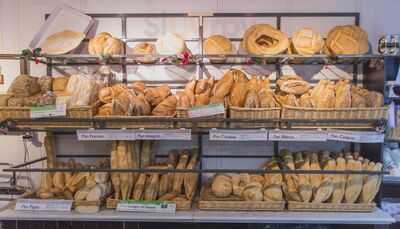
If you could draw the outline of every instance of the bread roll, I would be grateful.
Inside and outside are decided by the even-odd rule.
[[[206,39],[204,43],[204,50],[205,54],[210,55],[222,55],[231,54],[233,50],[233,47],[231,41],[227,38],[221,35],[212,35]]]
[[[309,83],[303,80],[288,80],[281,82],[279,85],[279,90],[288,94],[301,95],[307,92],[310,88],[310,87]]]
[[[352,85],[351,88],[351,107],[358,108],[364,108],[368,106],[367,95],[362,91],[365,90],[357,86]]]
[[[185,41],[180,35],[173,33],[168,33],[157,39],[156,46],[157,52],[161,55],[178,55],[185,51],[186,47]]]
[[[143,94],[145,93],[146,85],[145,83],[141,82],[136,82],[132,84],[132,88],[135,92],[137,94]]]
[[[149,43],[145,42],[142,42],[135,45],[132,52],[133,52],[134,55],[149,55],[147,56],[141,57],[137,57],[136,60],[141,63],[154,63],[156,60],[157,59],[152,56],[156,55],[156,49],[154,44]]]
[[[243,191],[242,194],[243,199],[247,201],[262,201],[264,198],[262,187],[262,184],[261,184],[257,182],[251,182],[245,186]]]
[[[282,190],[281,185],[275,184],[271,184],[269,185],[264,187],[263,194],[263,200],[266,201],[271,201],[269,202],[278,201],[283,201],[283,194]]]
[[[260,55],[274,55],[282,53],[286,51],[289,46],[289,39],[285,34],[268,24],[256,24],[247,29],[243,37],[242,46],[245,50],[251,54]]]
[[[145,98],[144,94],[139,94],[139,95],[132,98],[131,103],[131,109],[132,115],[137,116],[146,116],[151,114],[151,107],[150,105]]]
[[[360,27],[352,25],[347,25],[343,26],[337,26],[330,30],[327,36],[326,43],[328,50],[334,54],[364,54],[369,51],[368,34]]]
[[[292,42],[295,53],[297,53],[303,55],[313,55],[321,52],[322,49],[324,45],[324,41],[320,34],[317,33],[310,28],[304,28],[297,30],[294,34],[292,38]]]
[[[162,85],[156,88],[146,88],[145,93],[145,97],[152,107],[155,107],[159,104],[166,98],[171,95],[171,90],[169,86],[167,85]]]
[[[378,92],[372,91],[368,91],[366,98],[367,100],[367,106],[370,107],[382,107],[384,104],[384,99],[383,94]]]
[[[249,108],[259,108],[260,106],[260,102],[259,97],[256,91],[255,90],[251,90],[247,93],[246,98],[244,103],[244,107]]]
[[[227,197],[232,194],[233,189],[232,184],[231,178],[229,176],[223,175],[216,175],[213,180],[212,184],[211,185],[211,190],[213,194],[217,197]]]
[[[177,100],[176,96],[174,95],[172,95],[165,99],[153,109],[152,114],[152,115],[157,116],[173,116],[176,114]]]
[[[213,89],[212,90],[212,96],[215,97],[219,98],[223,98],[229,94],[233,86],[234,80],[234,75],[232,70],[231,70],[227,72],[226,72],[222,78],[215,84]]]
[[[236,82],[238,83],[234,83],[230,94],[229,97],[229,102],[230,106],[239,107],[244,107],[245,102],[248,91],[247,82]]]
[[[190,106],[194,106],[195,104],[195,90],[197,82],[196,80],[191,80],[191,81],[187,83],[185,87],[184,92],[188,97],[190,102]]]

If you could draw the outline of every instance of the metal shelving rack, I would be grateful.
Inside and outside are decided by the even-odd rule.
[[[155,38],[127,38],[127,18],[183,18],[187,17],[198,18],[198,38],[190,38],[186,41],[199,42],[200,53],[193,55],[189,64],[199,66],[199,78],[203,77],[206,67],[211,64],[207,59],[214,56],[203,55],[204,27],[204,20],[213,17],[223,18],[236,17],[247,17],[276,18],[276,28],[281,28],[282,18],[291,17],[350,17],[354,19],[354,25],[360,25],[360,13],[216,13],[212,15],[179,14],[163,14],[153,13],[149,14],[88,14],[95,18],[120,18],[121,22],[122,34],[121,38],[124,42],[155,41]],[[237,55],[227,55],[228,61],[225,65],[260,64],[250,61],[255,58],[263,60],[263,64],[274,65],[279,79],[282,64],[320,65],[327,64],[341,64],[353,66],[353,82],[357,82],[357,76],[369,60],[376,59],[386,60],[393,58],[388,56],[372,54],[335,56],[319,55],[308,57],[282,54],[273,56]],[[126,55],[126,47],[123,54],[106,59],[101,59],[100,57],[83,54],[51,55],[44,55],[37,57],[36,61],[47,66],[47,72],[49,76],[53,75],[53,70],[59,67],[95,65],[120,65],[122,70],[123,82],[127,83],[127,65],[170,65],[175,63],[160,61],[167,56],[158,56],[159,60],[156,64],[144,64],[134,61],[138,57],[143,57],[143,55]],[[200,168],[188,171],[180,170],[119,169],[82,169],[78,171],[136,172],[192,172],[199,173],[232,172],[267,173],[275,173],[276,171],[237,169],[203,169],[200,165]],[[49,119],[39,119],[35,120],[7,120],[6,124],[10,131],[22,132],[39,131],[48,131],[57,134],[73,133],[77,128],[70,129],[64,128],[17,128],[15,124],[21,121],[31,121],[39,123]],[[192,133],[197,135],[198,148],[201,160],[207,157],[218,157],[213,155],[205,155],[202,151],[202,136],[208,134],[208,129],[196,129],[196,123],[207,119],[184,119],[172,118],[161,121],[172,122],[186,121],[193,124]],[[69,169],[29,169],[24,167],[46,160],[46,157],[38,159],[3,170],[14,173],[26,171],[33,172],[43,172],[72,171]],[[374,160],[382,160],[381,144],[361,144],[360,149]],[[91,122],[93,128],[100,129],[104,127],[103,120],[95,118],[86,119],[51,118],[63,122]],[[29,63],[32,59],[19,55],[0,55],[0,59],[19,59],[21,63],[21,73],[29,73]],[[349,174],[377,174],[382,175],[386,172],[344,171],[323,171],[318,173]],[[227,122],[260,122],[252,120],[214,119],[212,121]],[[283,170],[278,173],[302,173],[306,174],[315,173],[315,171],[295,171]],[[196,220],[193,212],[190,222],[216,222],[212,219],[208,221],[204,218]],[[89,155],[59,155],[58,158],[75,157],[89,157]],[[362,81],[368,87],[376,88],[369,80]],[[141,119],[140,122],[150,122],[158,120],[153,118]],[[274,222],[268,217],[264,220],[260,219],[253,222]],[[220,157],[249,157],[248,155],[228,155]],[[275,153],[278,153],[279,141],[274,142]],[[380,75],[378,87],[383,83],[384,78]],[[263,120],[262,122],[275,123],[279,120]],[[375,127],[383,127],[384,123],[378,121]],[[229,38],[233,41],[240,41],[242,38]],[[168,81],[168,83],[184,83],[179,81]],[[294,120],[283,120],[288,123],[297,122]],[[340,213],[327,213],[332,217]],[[301,122],[313,122],[313,120],[301,120]],[[389,224],[387,217],[384,223],[375,224]],[[131,221],[123,217],[122,221]],[[220,218],[217,222],[226,222]],[[345,219],[342,223],[350,223]],[[305,223],[299,219],[298,223]],[[351,143],[352,150],[355,144]],[[13,216],[7,215],[6,217],[13,218]],[[353,224],[357,224],[356,220],[352,222]],[[103,155],[96,155],[103,158]],[[381,198],[378,197],[378,204]],[[118,119],[113,120],[118,123]]]

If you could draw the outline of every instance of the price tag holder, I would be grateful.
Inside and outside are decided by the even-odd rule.
[[[50,211],[67,212],[71,211],[73,201],[71,200],[52,200],[32,199],[18,199],[16,203],[15,210],[18,211]]]
[[[271,141],[290,141],[309,142],[322,142],[327,141],[327,136],[326,131],[320,130],[269,130],[268,136],[268,140]]]
[[[345,142],[364,143],[380,143],[384,142],[384,134],[382,133],[377,132],[373,131],[354,131],[340,130],[336,130],[332,129],[327,131],[328,135],[328,140],[332,140]]]
[[[188,116],[191,118],[195,118],[211,116],[225,113],[225,109],[223,104],[212,104],[208,105],[202,106],[197,106],[189,109],[188,112]]]
[[[191,140],[191,130],[189,129],[141,129],[139,130],[135,130],[136,139],[139,140]]]
[[[66,116],[66,104],[64,103],[59,103],[61,104],[54,105],[50,105],[38,107],[32,107],[30,110],[30,117],[32,118],[36,118],[55,117],[59,117]]]
[[[120,129],[122,130],[101,130],[90,129],[86,130],[77,130],[77,136],[79,141],[96,141],[115,140],[136,140],[136,133],[132,130]]]
[[[176,211],[176,203],[171,201],[132,201],[130,200],[126,201],[120,201],[117,205],[116,211],[129,212],[136,212],[157,213],[175,213]]]
[[[264,129],[254,130],[239,130],[219,129],[211,129],[209,132],[209,139],[212,141],[267,141],[268,139],[268,131]]]

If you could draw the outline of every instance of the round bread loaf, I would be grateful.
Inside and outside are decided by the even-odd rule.
[[[156,61],[156,59],[151,56],[156,54],[156,50],[155,45],[150,43],[144,42],[136,44],[133,49],[133,54],[138,55],[148,55],[150,56],[142,57],[138,57],[136,60],[142,63],[152,63]]]
[[[223,175],[217,175],[214,179],[211,186],[211,190],[214,195],[218,197],[226,197],[232,194],[233,188],[232,190],[232,185],[231,178],[227,176]]]
[[[204,45],[204,50],[205,54],[210,55],[222,55],[231,54],[233,50],[233,47],[231,41],[227,38],[221,35],[212,35],[205,40]]]
[[[180,35],[173,33],[167,33],[158,39],[156,43],[156,48],[157,52],[161,55],[176,55],[180,54],[186,50],[186,46],[185,41]]]
[[[243,40],[241,45],[248,53],[258,55],[274,55],[279,54],[284,52],[288,49],[289,45],[289,40],[287,35],[268,24],[256,24],[247,29],[244,35]]]
[[[296,54],[297,53],[303,55],[312,55],[318,53],[322,50],[324,45],[324,41],[321,36],[321,35],[317,33],[310,28],[302,28],[294,33],[292,40],[293,47]]]
[[[88,50],[90,55],[117,55],[122,53],[124,46],[124,44],[120,39],[112,37],[112,35],[106,32],[103,32],[98,34],[93,38],[89,41]]]
[[[369,50],[368,35],[361,27],[350,25],[346,25],[344,26],[337,26],[332,29],[328,34],[326,42],[327,49],[334,54],[366,54]]]

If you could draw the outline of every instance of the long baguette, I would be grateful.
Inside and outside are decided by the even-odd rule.
[[[129,165],[127,147],[126,141],[119,141],[117,148],[118,160],[118,167],[121,169],[128,169]],[[129,193],[130,174],[128,173],[120,173],[120,180],[121,196],[122,200],[127,200],[129,197]]]
[[[288,200],[302,202],[301,197],[299,193],[298,192],[298,176],[295,174],[285,174],[284,177],[286,182],[285,183],[284,189],[283,189],[288,199]],[[293,160],[293,156],[290,154],[288,154],[283,157],[286,167],[291,170],[295,170],[294,162]]]
[[[315,194],[321,184],[322,180],[322,175],[320,174],[311,174],[310,176],[310,180],[314,196]],[[318,159],[318,155],[316,153],[312,153],[310,159],[310,170],[313,170],[320,171],[321,169]]]
[[[321,183],[314,196],[313,203],[320,203],[324,202],[330,198],[332,194],[333,190],[333,175],[331,174],[327,174],[323,176],[323,179]],[[335,170],[336,168],[336,161],[332,159],[328,159],[324,168],[324,170]]]
[[[347,177],[345,195],[345,202],[348,203],[355,203],[358,198],[362,190],[363,186],[363,175],[357,174],[352,174]],[[362,167],[362,163],[353,159],[349,159],[346,165],[346,169],[349,170],[361,171]]]
[[[184,179],[184,174],[182,173],[175,173],[174,175],[172,188],[173,192],[180,194],[181,194],[182,190],[182,187]],[[188,151],[185,151],[180,155],[179,160],[179,161],[176,168],[177,170],[180,169],[185,169],[187,165],[189,159],[189,155]]]
[[[141,164],[142,168],[144,168],[152,164],[153,162],[153,156],[154,158],[153,151],[153,141],[149,140],[144,140],[142,141],[141,156]]]
[[[133,200],[141,200],[143,196],[143,194],[145,187],[147,176],[145,173],[141,173],[143,174],[140,174],[138,179],[134,187],[134,189],[132,197]]]
[[[117,200],[121,199],[120,198],[120,187],[121,183],[119,173],[114,173],[111,173],[111,179],[115,194],[114,198]],[[117,143],[118,145],[117,141],[113,141],[112,145],[111,156],[110,165],[111,163],[111,169],[118,169],[119,167],[118,162]]]
[[[197,184],[198,180],[198,174],[196,173],[186,173],[184,176],[184,186],[186,198],[189,200],[192,200],[195,194]],[[196,166],[198,162],[198,153],[196,152],[194,153],[192,153],[190,160],[186,168],[187,169],[195,169]]]
[[[167,193],[171,190],[172,184],[171,186],[173,179],[173,173],[164,173],[166,174],[162,174],[160,178],[158,193],[158,196],[162,196]],[[172,164],[168,164],[168,169],[173,169],[173,165]]]
[[[127,142],[127,154],[128,168],[134,168],[133,155],[133,146],[131,142]],[[128,173],[128,186],[127,197],[128,199],[131,195],[133,187],[135,180],[135,178],[134,173]]]
[[[304,203],[310,202],[310,201],[312,197],[312,188],[310,180],[310,176],[307,174],[300,174],[298,179],[299,185],[298,187],[300,196],[301,196],[302,202],[306,202]],[[301,170],[310,170],[310,160],[309,156],[306,155],[305,159],[300,151],[295,155],[296,157],[295,164],[297,164],[296,169]]]
[[[365,183],[364,181],[363,189],[361,193],[360,201],[363,203],[368,203],[372,202],[379,190],[381,183],[381,177],[378,175],[369,175],[366,181]],[[379,163],[370,162],[369,171],[381,171],[382,169],[382,164],[378,162]]]
[[[156,200],[157,198],[158,189],[159,183],[159,175],[158,173],[154,173],[150,175],[149,179],[146,180],[147,185],[145,185],[144,198],[144,200]]]

